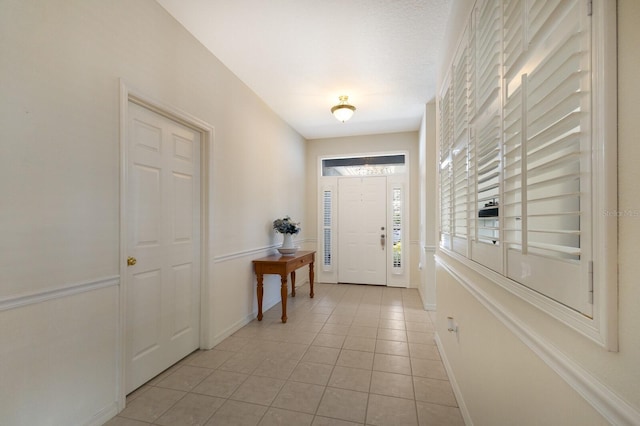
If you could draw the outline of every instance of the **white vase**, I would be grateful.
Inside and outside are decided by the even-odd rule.
[[[295,254],[297,252],[298,248],[294,246],[293,238],[293,234],[283,234],[284,238],[283,240],[283,244],[280,248],[276,249],[280,252],[281,255],[287,256],[291,256]]]
[[[286,233],[282,235],[284,236],[282,247],[284,249],[293,249],[294,247],[293,234]]]

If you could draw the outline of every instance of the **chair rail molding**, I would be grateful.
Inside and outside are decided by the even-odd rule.
[[[13,296],[0,300],[0,312],[8,310],[22,307],[50,300],[68,297],[78,294],[113,286],[120,286],[120,276],[110,276],[112,277],[99,278],[94,280],[77,283],[63,285],[55,289],[51,289],[20,295]]]
[[[613,392],[602,382],[517,318],[512,312],[489,295],[477,287],[470,278],[440,255],[435,255],[436,263],[445,270],[465,289],[496,318],[502,323],[546,364],[608,421],[616,425],[640,425],[640,412]]]

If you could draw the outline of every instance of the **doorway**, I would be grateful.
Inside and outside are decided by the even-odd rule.
[[[408,152],[394,151],[386,153],[373,153],[318,157],[318,249],[320,260],[317,273],[319,282],[336,283],[357,283],[405,287],[409,287],[410,269],[405,267],[410,256],[409,249],[409,169]]]
[[[156,111],[141,103],[128,99],[124,147],[126,176],[123,184],[125,209],[124,256],[127,260],[124,286],[126,311],[124,326],[124,386],[125,394],[134,390],[199,347],[200,343],[201,265],[201,147],[203,136],[201,131]]]
[[[386,241],[387,233],[387,201],[386,197],[387,177],[379,177],[344,177],[338,179],[338,222],[339,226],[338,239],[338,281],[344,283],[383,285],[387,285],[387,245]]]

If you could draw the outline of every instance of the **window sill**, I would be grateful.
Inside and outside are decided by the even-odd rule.
[[[468,258],[446,248],[438,247],[435,257],[437,262],[444,265],[448,269],[452,269],[445,258],[440,255],[444,254],[455,260],[516,296],[559,321],[594,342],[599,346],[611,351],[617,351],[617,346],[613,342],[617,339],[611,339],[606,332],[607,328],[602,319],[598,319],[597,315],[590,318],[564,305],[492,270]],[[467,280],[467,286],[474,287],[473,283]]]

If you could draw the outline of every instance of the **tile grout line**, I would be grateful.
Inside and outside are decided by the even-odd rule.
[[[284,382],[267,406],[257,403],[266,409],[260,418],[262,422],[271,408],[297,413],[306,413],[312,416],[312,423],[318,417],[325,417],[318,414],[323,400],[329,386],[331,378],[335,372],[341,355],[347,351],[345,346],[350,340],[371,339],[357,334],[349,334],[354,327],[366,327],[361,319],[356,322],[357,314],[375,313],[377,321],[375,327],[376,331],[374,341],[372,365],[369,369],[370,377],[366,401],[364,405],[364,423],[367,424],[369,411],[373,386],[373,376],[376,371],[375,366],[376,355],[384,355],[376,351],[380,341],[387,341],[404,343],[407,347],[406,357],[409,364],[409,375],[395,370],[393,366],[389,366],[390,374],[406,375],[411,377],[411,388],[413,392],[413,398],[409,399],[393,395],[379,394],[387,397],[413,401],[415,409],[416,421],[419,421],[419,414],[414,371],[414,365],[412,361],[409,338],[409,330],[407,330],[407,316],[408,310],[416,310],[424,311],[421,306],[413,307],[413,298],[408,298],[408,293],[404,292],[394,296],[384,297],[385,292],[379,292],[383,297],[378,297],[375,303],[368,298],[365,302],[364,292],[351,292],[354,288],[345,288],[334,291],[337,287],[329,287],[327,292],[321,295],[317,293],[318,298],[312,303],[308,304],[302,303],[292,310],[290,320],[295,319],[296,324],[290,329],[313,337],[300,336],[291,340],[287,339],[281,342],[281,337],[276,333],[271,337],[264,339],[257,337],[257,339],[266,342],[301,344],[306,346],[301,355],[295,357],[295,363],[285,376],[275,378]],[[331,365],[327,380],[324,385],[316,407],[313,413],[298,411],[294,408],[280,408],[273,405],[283,390],[287,383],[295,383],[299,381],[291,379],[294,372],[312,347],[331,348],[336,346],[325,346],[314,343],[320,334],[339,336],[344,336],[335,360]],[[160,414],[154,421],[158,420],[181,401],[189,394],[213,396],[192,391],[217,371],[229,371],[219,369],[236,354],[242,353],[247,346],[247,343],[233,350],[227,349],[219,349],[234,354],[212,369],[210,373],[198,380],[174,403]],[[227,401],[237,401],[251,404],[255,404],[248,401],[231,399],[238,389],[252,377],[263,377],[274,378],[270,376],[255,375],[262,363],[270,358],[268,354],[250,371],[247,375],[228,397],[222,398],[223,402],[208,416],[205,422],[209,422]],[[330,309],[329,313],[319,315],[327,315],[323,322],[318,322],[322,325],[317,327],[302,328],[305,324],[304,317],[310,315],[319,314],[312,311],[318,306],[320,312],[325,312]],[[393,336],[401,333],[388,332],[387,337],[391,337],[391,340],[379,337],[380,330],[402,330],[403,337],[407,340],[395,340]],[[254,335],[259,336],[262,331],[275,328],[277,322],[275,317],[270,319],[272,323],[255,331]],[[346,336],[340,333],[345,331],[338,329],[323,333],[324,327],[328,325],[346,328]],[[160,381],[147,385],[151,388],[156,388],[176,390],[182,390],[159,386]],[[415,314],[409,317],[410,322],[421,323],[425,321],[420,319]],[[391,326],[400,324],[389,323],[388,321],[402,321],[403,328],[388,328]],[[342,322],[340,316],[350,316],[351,318],[348,325]],[[369,351],[356,345],[352,350],[365,353]],[[165,380],[179,372],[179,368],[161,379]],[[426,378],[440,381],[449,382],[448,380],[440,379],[435,377],[423,376]],[[405,355],[389,353],[389,357],[398,356],[405,357]],[[143,392],[128,403],[131,403],[144,394]],[[450,407],[449,405],[430,402],[428,403]],[[431,328],[432,324],[430,315],[427,319]],[[412,332],[424,333],[424,331],[414,329]],[[399,300],[402,305],[395,304],[393,300]],[[202,367],[184,364],[188,366],[210,369],[207,367]],[[402,320],[398,319],[398,313],[402,313]],[[337,389],[349,390],[349,388],[338,387]],[[336,316],[329,322],[332,315]],[[273,308],[278,309],[278,304]],[[400,311],[396,309],[401,306]],[[252,337],[242,337],[248,339]],[[298,382],[309,384],[305,382]]]

